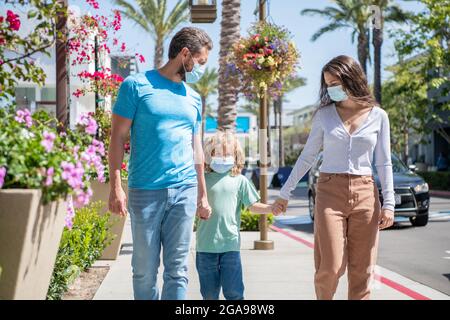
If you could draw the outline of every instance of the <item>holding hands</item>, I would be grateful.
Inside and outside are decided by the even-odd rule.
[[[210,206],[206,197],[198,200],[196,215],[203,220],[207,220],[210,218],[212,211],[211,207]]]
[[[286,212],[288,203],[288,200],[281,198],[280,197],[276,199],[276,201],[271,205],[272,207],[272,211],[275,216],[277,216],[281,214]]]

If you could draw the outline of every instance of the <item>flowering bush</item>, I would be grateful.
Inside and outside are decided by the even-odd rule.
[[[113,48],[124,54],[127,50],[126,43],[118,41],[118,33],[122,26],[122,18],[119,10],[114,10],[112,17],[101,15],[97,15],[85,14],[79,17],[72,12],[69,12],[69,24],[71,27],[71,35],[68,41],[68,48],[71,58],[71,65],[88,65],[94,61],[96,50],[95,38],[97,42],[97,52],[99,55],[104,54],[110,54]],[[93,73],[86,70],[76,74],[86,86],[77,90],[72,94],[77,98],[84,95],[89,92],[95,92],[104,97],[116,95],[123,78],[116,74],[112,74],[110,69],[103,66],[97,66],[97,69]],[[85,1],[95,9],[99,9],[98,1]],[[135,53],[136,58],[141,62],[145,62],[145,58],[139,53]],[[127,63],[125,58],[120,61],[121,66]]]
[[[97,124],[91,117],[86,116],[81,119],[78,126],[81,130],[62,132],[58,135],[56,119],[52,118],[43,110],[31,115],[27,109],[16,111],[12,108],[0,108],[0,188],[12,188],[41,189],[43,205],[59,199],[69,199],[66,225],[70,228],[73,215],[73,207],[69,195],[73,197],[73,206],[77,208],[87,205],[92,194],[90,186],[90,179],[95,175],[99,181],[105,181],[102,157],[105,153],[103,143],[95,139]]]
[[[98,141],[102,142],[105,152],[102,156],[102,162],[105,168],[104,173],[105,182],[109,182],[108,157],[107,153],[108,151],[110,142],[112,114],[111,111],[101,108],[97,108],[95,112],[90,112],[85,114],[95,121],[98,126],[96,137]],[[130,149],[129,136],[124,146],[125,153],[124,156],[124,161],[121,167],[121,179],[128,179],[128,164],[130,153]]]
[[[120,75],[116,74],[111,74],[111,69],[102,67],[100,71],[96,71],[92,73],[85,71],[79,72],[78,76],[83,83],[88,83],[89,87],[81,89],[77,89],[73,94],[74,96],[79,97],[86,94],[86,92],[93,92],[97,91],[101,96],[115,96],[117,93],[120,86],[124,79]]]
[[[235,80],[235,84],[250,98],[259,97],[267,93],[273,97],[281,96],[284,80],[293,75],[297,66],[299,54],[294,44],[290,39],[290,33],[285,29],[269,23],[257,23],[250,30],[249,36],[236,42],[227,58],[227,74]]]
[[[37,54],[48,53],[51,48],[55,45],[57,34],[55,30],[56,21],[59,14],[64,12],[61,3],[56,0],[45,1],[39,0],[17,0],[15,1],[7,1],[3,4],[6,8],[10,7],[6,12],[5,16],[0,15],[0,100],[4,98],[7,100],[14,96],[15,89],[19,82],[32,82],[40,85],[44,85],[46,77],[45,70],[35,62]],[[20,12],[24,12],[27,24],[33,25],[29,32],[25,33],[22,29],[23,22],[18,14]]]

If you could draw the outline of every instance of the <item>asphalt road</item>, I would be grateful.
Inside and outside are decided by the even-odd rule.
[[[430,221],[426,227],[413,227],[408,219],[398,218],[392,228],[382,231],[380,238],[380,245],[378,259],[378,265],[391,270],[413,280],[450,295],[450,199],[431,197],[430,202]],[[301,231],[313,233],[313,225],[308,215],[308,204],[306,194],[306,188],[299,187],[294,192],[294,197],[299,200],[290,206],[290,216],[293,211],[298,218],[294,225],[290,223],[289,227]],[[269,194],[271,200],[275,198],[277,190],[270,190]]]

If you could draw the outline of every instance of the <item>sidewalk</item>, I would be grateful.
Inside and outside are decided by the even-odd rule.
[[[242,256],[245,290],[245,298],[249,300],[277,299],[296,300],[308,300],[315,299],[313,280],[314,271],[313,252],[313,235],[302,231],[281,228],[278,222],[269,233],[269,238],[275,242],[275,249],[270,251],[259,251],[253,250],[253,241],[259,238],[259,232],[242,232]],[[383,268],[377,267],[375,279],[373,282],[372,299],[391,300],[433,299],[441,299],[450,300],[449,296]],[[102,300],[133,299],[131,265],[132,247],[130,222],[128,219],[124,236],[122,249],[118,260],[112,262],[110,270],[93,299]],[[195,240],[191,247],[189,262],[189,282],[187,298],[193,300],[201,299],[198,277],[195,267]],[[293,210],[307,206],[306,200],[292,200],[286,216],[279,217],[280,221],[300,218],[291,216]],[[347,299],[346,291],[347,283],[346,274],[341,279],[335,298],[339,300]],[[162,284],[162,266],[158,278],[160,288]],[[270,189],[270,199],[276,194]]]

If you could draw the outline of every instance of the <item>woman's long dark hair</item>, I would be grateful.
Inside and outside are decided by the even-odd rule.
[[[359,63],[351,57],[343,55],[340,55],[329,61],[323,68],[321,74],[321,83],[319,108],[329,105],[333,102],[329,96],[327,90],[327,85],[324,77],[324,73],[327,72],[340,79],[343,88],[351,100],[364,107],[372,107],[378,104],[370,91],[366,76]]]

